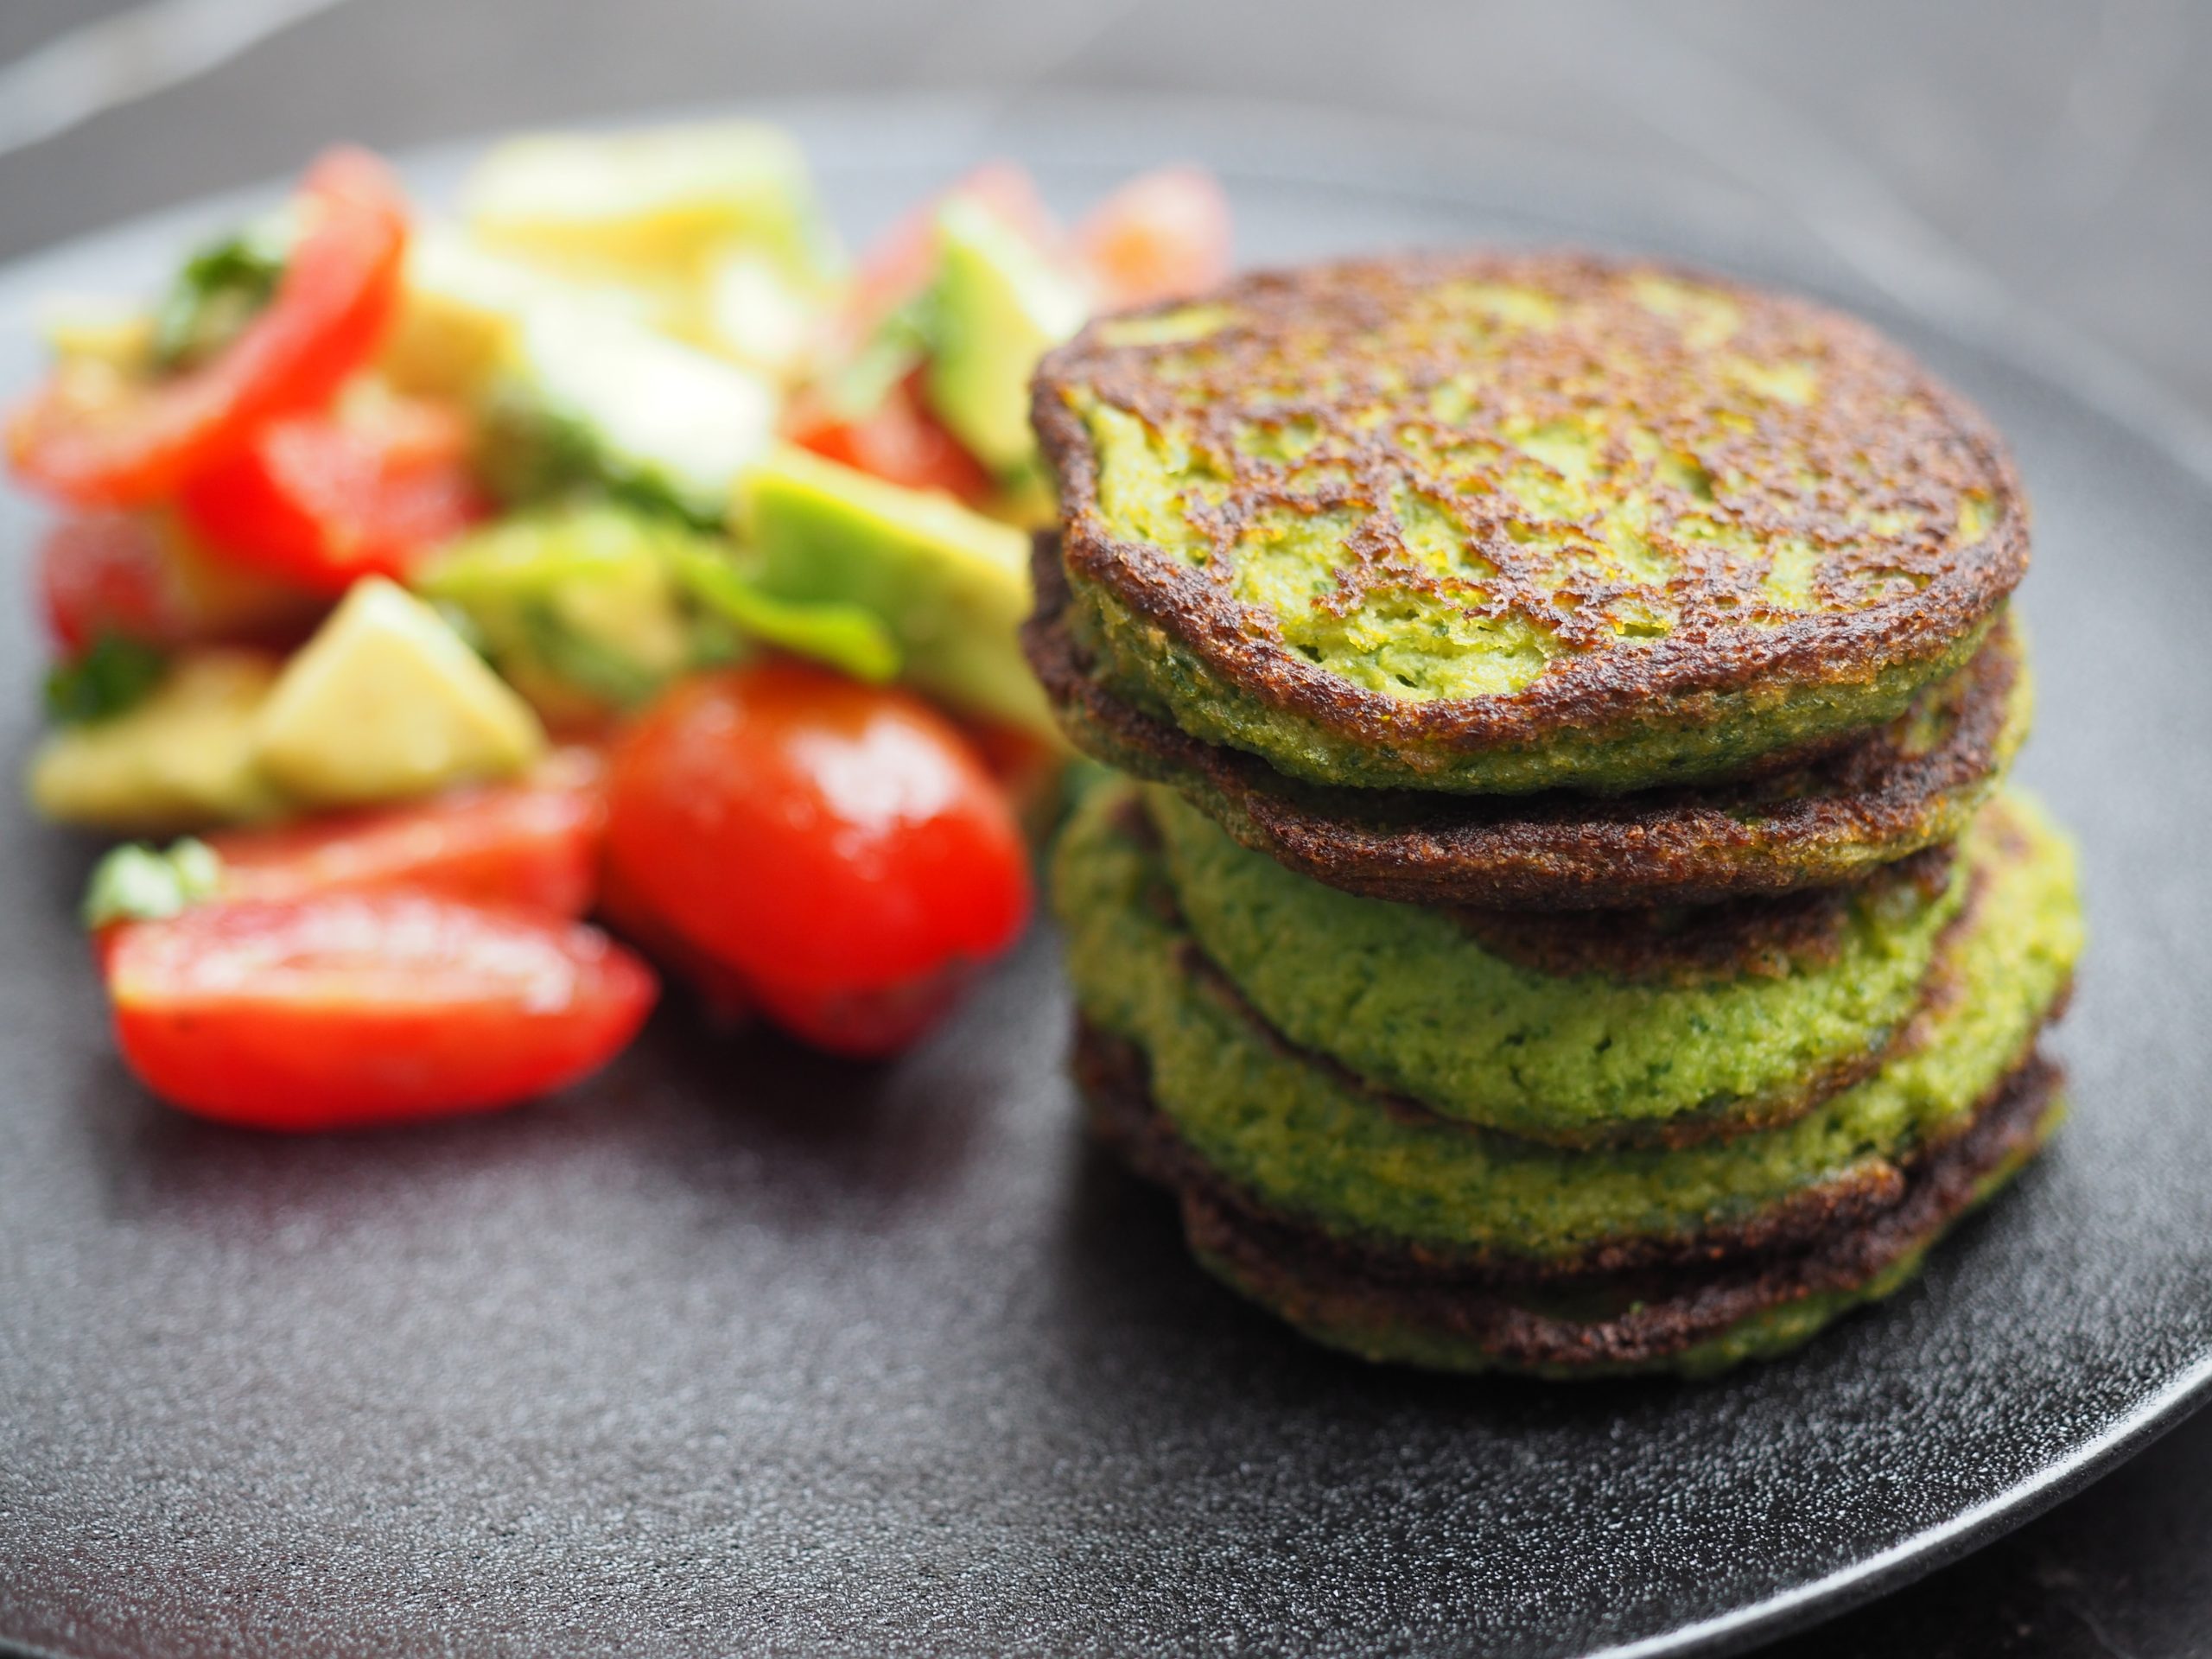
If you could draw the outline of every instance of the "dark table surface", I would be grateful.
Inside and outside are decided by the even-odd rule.
[[[736,4],[719,0],[5,0],[0,6],[0,259],[187,196],[289,173],[316,145],[340,137],[395,148],[510,127],[817,92],[940,91],[1033,108],[1066,92],[1200,95],[1389,118],[1409,135],[1579,169],[1841,256],[1874,283],[1969,327],[2033,336],[2091,379],[2158,397],[2182,439],[2212,452],[2212,9],[2187,0],[1869,0],[1820,7],[1719,0],[1495,5],[1449,1],[893,0],[889,3]],[[1768,1650],[1783,1659],[1900,1653],[1929,1658],[2212,1654],[2212,1413],[2204,1413],[2087,1491],[1987,1548],[1870,1607]]]

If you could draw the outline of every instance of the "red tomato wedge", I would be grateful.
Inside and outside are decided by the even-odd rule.
[[[1079,253],[1102,290],[1105,308],[1116,309],[1195,296],[1224,281],[1231,264],[1231,217],[1226,195],[1212,175],[1195,166],[1175,166],[1144,174],[1120,187],[1086,215],[1075,233]]]
[[[143,505],[166,498],[189,475],[236,452],[269,419],[321,407],[372,354],[397,305],[407,235],[407,213],[397,183],[382,162],[363,151],[340,149],[323,156],[308,174],[299,202],[303,226],[271,303],[226,349],[205,365],[170,378],[143,381],[83,364],[55,376],[11,416],[6,435],[11,462],[25,482],[70,503],[87,506]]]
[[[1047,252],[1058,254],[1062,236],[1028,172],[1011,161],[995,160],[982,165],[933,198],[901,216],[861,258],[856,270],[853,310],[863,330],[918,292],[930,279],[935,267],[935,227],[938,213],[946,201],[957,199],[974,201],[992,210]]]
[[[907,488],[943,490],[971,505],[987,499],[994,488],[990,474],[925,408],[915,389],[916,376],[910,375],[894,385],[876,410],[855,419],[798,416],[791,433],[794,442],[818,454]]]
[[[61,656],[73,656],[106,634],[159,646],[227,643],[288,645],[305,638],[327,607],[299,588],[224,565],[197,548],[179,527],[150,512],[96,512],[73,515],[51,526],[41,543],[38,559],[39,583],[49,632]]]
[[[678,685],[644,715],[615,753],[607,847],[611,875],[633,900],[714,959],[735,969],[772,1018],[807,1039],[848,1054],[884,1055],[912,1041],[941,1014],[962,977],[1012,944],[1029,919],[1031,896],[1027,851],[1007,800],[965,740],[944,717],[905,691],[863,686],[810,666],[780,661],[699,677]]]
[[[564,751],[527,784],[466,789],[421,804],[320,817],[296,825],[221,832],[205,837],[221,859],[223,899],[276,903],[329,892],[405,888],[480,906],[577,918],[594,904],[605,813],[598,758],[587,750]]]
[[[207,543],[240,564],[327,595],[336,596],[362,576],[372,574],[403,579],[421,556],[492,514],[493,503],[470,471],[470,429],[461,410],[442,404],[386,397],[335,411],[282,417],[260,429],[238,453],[184,481],[178,501],[185,520]]]
[[[271,1129],[309,1132],[502,1108],[569,1084],[604,1065],[632,1040],[655,1001],[658,984],[647,966],[595,929],[560,919],[489,911],[416,893],[328,893],[284,903],[212,902],[162,921],[124,924],[107,937],[102,954],[119,1046],[127,1065],[154,1094],[188,1111],[227,1122]]]

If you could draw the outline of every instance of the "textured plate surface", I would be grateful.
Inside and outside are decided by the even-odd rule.
[[[276,1141],[195,1125],[143,1098],[113,1061],[70,912],[86,849],[0,804],[0,1638],[67,1656],[995,1651],[1670,1652],[1741,1645],[1934,1564],[2047,1503],[2183,1412],[2212,1374],[2212,883],[2182,831],[2212,818],[2212,677],[2198,637],[2212,609],[2212,489],[2128,420],[1874,304],[1843,272],[1679,204],[1610,202],[1527,169],[1159,110],[996,124],[974,109],[810,107],[791,111],[848,230],[861,233],[980,153],[1024,154],[1067,207],[1138,163],[1196,154],[1229,177],[1247,261],[1417,243],[1569,236],[1718,262],[1866,308],[1985,407],[2012,438],[2037,508],[2037,565],[2024,593],[2043,688],[2041,724],[2023,770],[2083,838],[2094,944],[2059,1049],[2073,1065],[2076,1117],[2046,1163],[1941,1255],[1923,1285],[1788,1362],[1700,1388],[1467,1386],[1374,1372],[1304,1348],[1189,1268],[1166,1205],[1084,1150],[1060,1067],[1067,1015],[1049,938],[1040,937],[925,1051],[880,1073],[810,1059],[766,1038],[714,1041],[676,1009],[594,1087],[502,1119],[379,1136]],[[126,290],[154,281],[179,235],[225,217],[203,205],[0,273],[0,391],[33,375],[32,299],[54,286]],[[22,581],[40,512],[0,502],[0,749],[19,758],[31,741],[37,652]]]

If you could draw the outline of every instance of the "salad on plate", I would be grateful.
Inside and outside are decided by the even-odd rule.
[[[772,126],[734,123],[509,140],[480,159],[450,214],[426,210],[376,156],[340,149],[314,162],[283,208],[186,254],[162,291],[130,302],[59,299],[47,321],[52,371],[6,419],[11,472],[57,511],[36,551],[36,588],[54,659],[28,792],[41,815],[120,842],[97,865],[83,907],[123,1058],[157,1096],[213,1119],[298,1131],[496,1109],[556,1089],[601,1066],[634,1039],[669,976],[721,1018],[763,1018],[805,1043],[861,1058],[893,1055],[927,1033],[1029,920],[1031,830],[1054,810],[1064,751],[1015,639],[1028,607],[1027,540],[1053,511],[1027,415],[1035,361],[1096,311],[1201,291],[1227,273],[1230,218],[1218,185],[1187,167],[1135,177],[1064,228],[1018,167],[990,163],[917,207],[854,259],[836,244],[797,143]]]

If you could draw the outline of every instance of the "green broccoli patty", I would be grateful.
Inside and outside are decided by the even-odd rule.
[[[1198,1262],[1226,1283],[1313,1339],[1372,1361],[1464,1372],[1503,1370],[1571,1379],[1662,1371],[1697,1377],[1793,1349],[1847,1312],[1890,1294],[1910,1280],[1936,1241],[2026,1165],[2064,1116],[2058,1068],[2037,1056],[2022,1066],[1974,1113],[1971,1126],[1910,1163],[1897,1201],[1864,1218],[1846,1218],[1805,1244],[1708,1262],[1521,1285],[1433,1271],[1420,1259],[1348,1258],[1326,1243],[1239,1209],[1186,1168],[1179,1185],[1170,1161],[1142,1147],[1159,1134],[1141,1053],[1089,1027],[1079,1032],[1075,1064],[1100,1135],[1179,1192],[1186,1234]]]
[[[1605,794],[1727,780],[1768,760],[1876,728],[1901,715],[1926,687],[1958,671],[1980,650],[1987,624],[1913,662],[1881,667],[1866,680],[1841,678],[1789,689],[1780,678],[1740,690],[1701,692],[1675,703],[1641,698],[1632,709],[1576,725],[1560,722],[1534,740],[1500,739],[1463,749],[1408,741],[1384,715],[1316,717],[1250,690],[1216,667],[1165,625],[1133,610],[1071,567],[1070,626],[1108,692],[1205,741],[1249,751],[1291,778],[1323,786],[1417,790],[1459,794],[1523,794],[1562,788]]]
[[[1601,797],[1572,793],[1481,798],[1402,790],[1331,788],[1295,781],[1244,750],[1204,742],[1110,695],[1065,625],[1067,595],[1055,537],[1040,537],[1033,562],[1038,609],[1024,629],[1025,649],[1063,728],[1077,747],[1128,772],[1173,785],[1246,845],[1313,878],[1353,893],[1412,903],[1552,910],[1703,903],[1835,885],[1955,837],[1999,782],[2031,722],[2033,691],[2016,623],[2000,617],[1982,649],[1961,672],[1928,690],[1905,715],[1837,751],[1732,783]]]
[[[1157,1109],[1188,1152],[1253,1209],[1346,1243],[1414,1249],[1440,1261],[1616,1266],[1709,1248],[1716,1236],[1762,1238],[1897,1185],[1899,1160],[1961,1128],[1974,1108],[2024,1057],[2067,986],[2082,938],[2071,850],[2024,797],[2003,795],[1988,808],[1993,846],[1973,922],[1949,933],[1938,953],[1936,990],[1909,1036],[1876,1073],[1789,1124],[1680,1148],[1565,1149],[1436,1118],[1287,1043],[1208,967],[1177,912],[1164,860],[1145,838],[1128,788],[1095,791],[1069,824],[1054,861],[1054,892],[1077,1004],[1087,1020],[1143,1051]]]
[[[1732,776],[1758,760],[1880,725],[1961,664],[2027,563],[2026,506],[2010,459],[1982,417],[1867,326],[1807,302],[1660,266],[1569,252],[1471,252],[1351,261],[1249,276],[1207,301],[1098,321],[1045,360],[1033,384],[1033,418],[1058,478],[1075,629],[1113,693],[1206,741],[1251,750],[1288,775],[1321,784],[1490,794],[1560,787],[1611,791]]]
[[[1480,925],[1447,912],[1360,898],[1311,881],[1243,847],[1170,791],[1152,785],[1144,800],[1162,842],[1160,863],[1190,938],[1263,1020],[1288,1039],[1446,1117],[1561,1144],[1688,1139],[1789,1120],[1868,1074],[1922,999],[1944,929],[2001,856],[1995,826],[1984,823],[1935,880],[1900,873],[1863,883],[1815,910],[1798,935],[1770,938],[1757,925],[1770,900],[1733,922],[1741,951],[1719,947],[1672,972],[1664,921],[1651,938],[1630,918],[1619,922],[1621,960],[1607,964],[1600,940],[1594,969],[1556,976],[1510,958],[1521,939],[1484,944]],[[1590,928],[1579,916],[1565,919],[1580,947]],[[1637,957],[1646,964],[1643,983],[1618,970]],[[1543,918],[1523,921],[1543,944]]]

